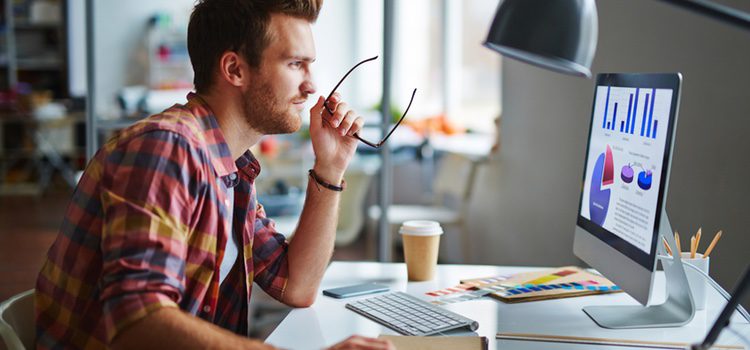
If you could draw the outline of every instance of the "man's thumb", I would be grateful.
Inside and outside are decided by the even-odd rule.
[[[310,113],[310,121],[311,125],[319,126],[322,121],[322,114],[324,107],[325,98],[323,96],[319,96],[318,100],[315,105],[311,108]]]

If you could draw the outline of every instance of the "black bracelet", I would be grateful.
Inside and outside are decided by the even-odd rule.
[[[330,190],[340,192],[344,190],[346,186],[346,182],[342,178],[342,182],[340,186],[337,186],[330,184],[319,178],[312,168],[309,171],[309,176],[316,182],[316,186],[318,186],[318,191],[320,191],[320,187],[321,185],[326,188]]]

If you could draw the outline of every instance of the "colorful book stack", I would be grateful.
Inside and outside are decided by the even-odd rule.
[[[620,292],[620,288],[604,277],[573,266],[518,274],[502,281],[492,282],[485,278],[462,280],[461,283],[474,285],[479,289],[493,289],[496,290],[488,295],[492,297],[508,303],[512,303],[570,297],[597,294]]]

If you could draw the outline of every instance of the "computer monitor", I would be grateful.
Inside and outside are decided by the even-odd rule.
[[[680,93],[681,74],[601,74],[597,76],[580,201],[574,240],[574,253],[580,258],[619,286],[641,304],[647,306],[653,283],[658,252],[662,249],[661,236],[665,237],[674,246],[672,232],[665,210]],[[598,325],[609,328],[631,328],[661,326],[678,326],[690,321],[694,313],[694,307],[681,262],[678,257],[664,264],[668,280],[668,299],[666,304],[647,307],[641,306],[600,306],[583,308]]]

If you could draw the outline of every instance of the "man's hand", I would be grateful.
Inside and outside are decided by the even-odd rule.
[[[343,341],[327,349],[328,350],[372,350],[395,350],[395,347],[390,340],[384,339],[369,338],[355,335],[350,337]]]
[[[361,130],[365,120],[353,111],[348,104],[342,101],[341,96],[336,92],[327,102],[327,108],[335,112],[331,115],[324,105],[325,99],[322,95],[310,111],[310,130],[312,145],[316,158],[314,170],[322,179],[335,185],[339,183],[356,150],[358,140],[351,136]]]

